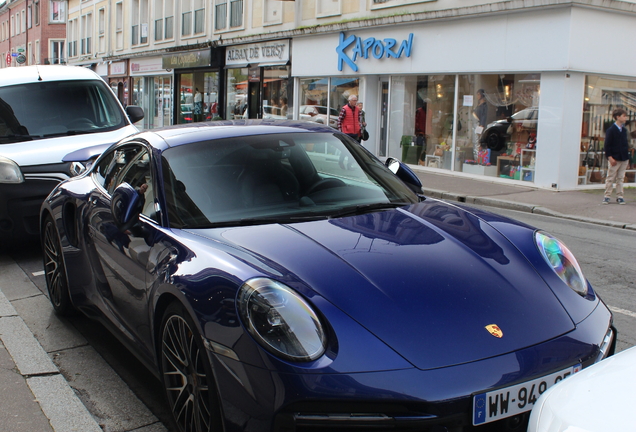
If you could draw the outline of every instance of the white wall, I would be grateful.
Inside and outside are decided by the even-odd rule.
[[[579,162],[585,75],[581,73],[547,72],[541,74],[541,93],[539,105],[539,120],[537,141],[535,185],[543,187],[551,187],[555,184],[557,189],[574,189],[577,185],[577,179]]]

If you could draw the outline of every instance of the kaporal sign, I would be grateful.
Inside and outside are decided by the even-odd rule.
[[[408,39],[403,40],[399,45],[396,40],[391,38],[379,39],[372,37],[363,39],[354,35],[345,38],[345,33],[341,32],[339,38],[339,44],[336,49],[338,56],[338,70],[342,72],[345,62],[355,73],[359,69],[356,63],[358,57],[368,59],[370,55],[376,59],[381,59],[384,57],[390,59],[397,59],[403,56],[407,57],[411,57],[413,38],[413,33],[409,34]],[[349,54],[345,52],[352,44],[353,46]]]

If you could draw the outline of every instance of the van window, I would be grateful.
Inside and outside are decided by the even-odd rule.
[[[124,114],[108,86],[101,80],[69,80],[56,82],[42,82],[0,87],[0,143],[14,142],[22,137],[26,139],[36,139],[54,136],[102,132],[118,129],[126,125]],[[7,136],[11,139],[1,139]]]

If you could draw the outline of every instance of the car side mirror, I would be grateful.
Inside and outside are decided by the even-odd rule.
[[[141,211],[142,201],[141,195],[128,183],[122,183],[114,190],[111,202],[111,214],[116,226],[122,231],[129,229],[137,220]]]
[[[405,164],[394,158],[391,157],[386,160],[385,164],[390,171],[392,172],[401,180],[414,192],[419,194],[422,193],[422,185],[421,181],[413,171]]]
[[[139,106],[132,105],[128,105],[126,108],[126,113],[133,124],[143,119],[145,115],[143,110],[144,109]]]
[[[514,119],[514,118],[510,116],[511,117],[509,117],[506,119],[508,123],[513,123]]]

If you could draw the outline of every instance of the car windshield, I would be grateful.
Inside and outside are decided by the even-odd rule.
[[[124,126],[125,120],[123,113],[111,91],[103,81],[95,80],[70,80],[54,82],[40,82],[0,87],[0,144],[26,140],[46,138],[53,136],[59,136],[101,132],[118,129]]]
[[[271,223],[286,223],[330,218],[398,207],[418,202],[418,196],[409,189],[378,160],[362,147],[341,134],[321,133],[287,133],[230,138],[182,145],[163,151],[162,166],[168,216],[172,228],[200,228]]]

